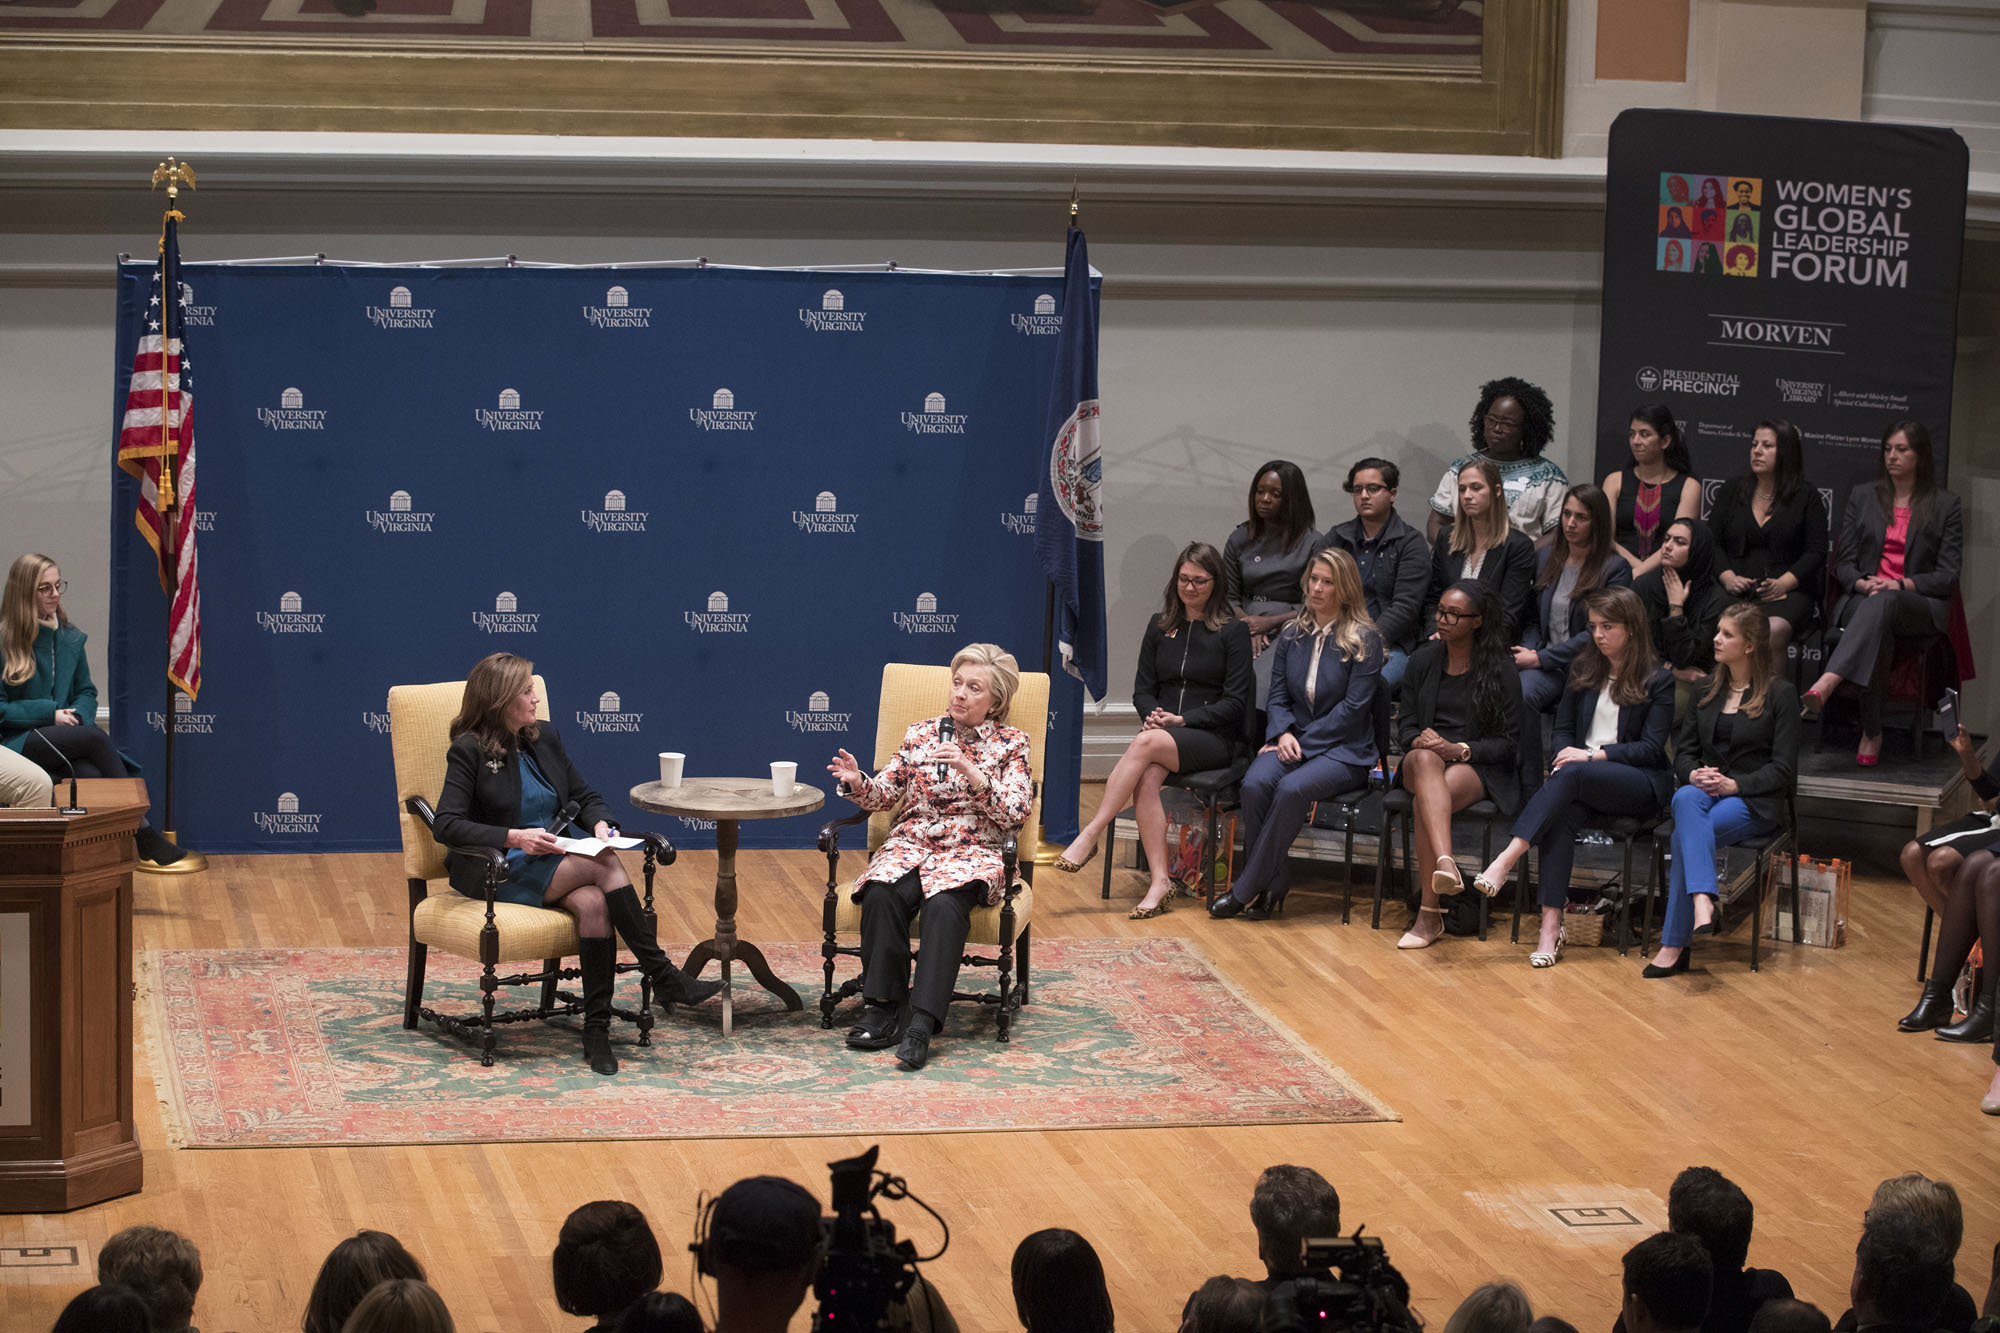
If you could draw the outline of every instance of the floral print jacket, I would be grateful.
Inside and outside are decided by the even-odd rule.
[[[1029,762],[1030,739],[1024,731],[988,719],[969,738],[961,734],[957,741],[991,784],[981,793],[956,772],[926,759],[941,743],[941,719],[928,719],[911,725],[891,762],[850,793],[855,804],[870,811],[897,810],[890,829],[855,890],[871,882],[891,883],[919,867],[924,897],[980,880],[987,884],[986,904],[997,905],[1003,898],[1001,844],[1005,833],[1024,826],[1035,795]]]

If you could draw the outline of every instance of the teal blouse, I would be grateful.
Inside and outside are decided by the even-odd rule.
[[[52,725],[58,709],[74,709],[83,725],[94,725],[98,706],[97,692],[89,672],[85,647],[88,635],[73,626],[38,626],[33,648],[34,672],[26,681],[11,685],[0,679],[0,743],[17,752],[23,749],[29,728]]]

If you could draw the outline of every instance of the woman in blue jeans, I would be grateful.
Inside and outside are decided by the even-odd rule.
[[[1286,852],[1302,827],[1311,804],[1363,786],[1377,757],[1372,728],[1373,707],[1385,654],[1382,639],[1369,618],[1357,563],[1346,550],[1328,547],[1313,553],[1302,581],[1304,605],[1298,616],[1283,628],[1274,644],[1265,744],[1241,784],[1246,854],[1229,892],[1216,900],[1209,913],[1217,919],[1235,917],[1261,897],[1254,919],[1261,919],[1280,904],[1288,889]]]
[[[1723,611],[1714,640],[1716,668],[1677,722],[1675,763],[1682,785],[1673,796],[1672,861],[1660,950],[1642,972],[1646,978],[1664,977],[1688,970],[1691,934],[1714,934],[1719,914],[1716,850],[1775,831],[1784,815],[1784,799],[1795,783],[1800,727],[1797,692],[1787,679],[1776,678],[1766,610],[1741,601]]]
[[[1578,838],[1586,822],[1599,815],[1658,816],[1674,784],[1666,748],[1674,723],[1674,677],[1654,652],[1645,605],[1630,587],[1600,588],[1586,596],[1588,643],[1575,658],[1556,716],[1554,771],[1523,808],[1508,845],[1472,883],[1480,892],[1496,896],[1532,844],[1540,853],[1541,936],[1529,964],[1538,969],[1559,962],[1565,945],[1564,918]]]

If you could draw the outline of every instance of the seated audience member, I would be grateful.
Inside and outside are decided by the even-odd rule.
[[[1829,549],[1829,516],[1818,487],[1803,475],[1803,453],[1799,431],[1786,420],[1772,419],[1757,423],[1749,452],[1749,470],[1720,487],[1707,520],[1718,542],[1719,582],[1729,597],[1759,603],[1770,617],[1774,655],[1782,660],[1792,637],[1813,618],[1819,601]]]
[[[1527,1333],[1534,1321],[1530,1304],[1520,1287],[1512,1283],[1497,1282],[1479,1286],[1463,1300],[1445,1322],[1443,1333]]]
[[[1520,681],[1499,628],[1495,596],[1483,583],[1462,580],[1445,592],[1437,607],[1437,638],[1414,653],[1401,690],[1399,729],[1404,756],[1396,781],[1411,793],[1414,860],[1409,872],[1422,891],[1417,916],[1396,947],[1408,950],[1428,948],[1444,930],[1441,896],[1462,892],[1466,886],[1452,853],[1451,815],[1484,798],[1508,815],[1520,810],[1523,796],[1518,761],[1523,712]]]
[[[1629,586],[1631,579],[1627,562],[1612,549],[1608,506],[1602,491],[1588,482],[1572,487],[1564,501],[1554,541],[1540,552],[1534,596],[1522,634],[1513,650],[1515,665],[1521,670],[1523,698],[1536,713],[1547,713],[1562,696],[1569,663],[1591,638],[1583,600],[1597,588]]]
[[[301,1324],[302,1333],[340,1333],[341,1327],[365,1294],[380,1282],[404,1278],[424,1279],[425,1273],[419,1261],[393,1236],[380,1231],[364,1230],[338,1243],[323,1262],[310,1292]]]
[[[1842,631],[1822,674],[1805,695],[1809,713],[1816,716],[1841,682],[1850,681],[1861,688],[1861,738],[1856,763],[1873,766],[1879,759],[1883,713],[1896,639],[1944,633],[1962,567],[1963,515],[1958,497],[1937,486],[1929,431],[1919,422],[1904,419],[1885,431],[1875,485],[1853,488],[1844,514],[1836,575],[1843,595],[1833,618]]]
[[[827,766],[839,792],[866,811],[895,811],[888,835],[876,850],[854,891],[862,906],[863,1014],[845,1038],[851,1048],[872,1050],[894,1045],[902,1067],[920,1069],[929,1059],[931,1036],[943,1026],[975,907],[1000,904],[1005,890],[1003,844],[1027,819],[1034,797],[1028,734],[1005,723],[1020,680],[1017,660],[993,643],[973,643],[953,655],[943,718],[912,723],[892,759],[871,778],[843,748]],[[912,982],[911,921],[918,921],[921,945]]]
[[[1251,1280],[1227,1276],[1216,1276],[1209,1279],[1193,1293],[1185,1304],[1179,1333],[1260,1333],[1266,1293],[1264,1286]]]
[[[1258,1254],[1266,1269],[1265,1289],[1292,1276],[1328,1276],[1331,1270],[1305,1268],[1304,1247],[1309,1238],[1334,1236],[1340,1233],[1340,1200],[1334,1187],[1315,1169],[1282,1163],[1266,1168],[1256,1181],[1250,1203],[1250,1215],[1258,1239]]]
[[[1452,518],[1460,469],[1474,460],[1491,461],[1497,468],[1511,525],[1534,543],[1555,529],[1568,481],[1560,466],[1542,456],[1554,434],[1554,409],[1548,395],[1540,387],[1512,376],[1485,383],[1470,421],[1471,439],[1475,452],[1456,460],[1444,473],[1433,496],[1427,534],[1432,540]]]
[[[1529,1333],[1579,1333],[1575,1326],[1568,1321],[1556,1316],[1544,1315],[1536,1318],[1529,1326]]]
[[[1784,815],[1785,799],[1796,779],[1800,728],[1794,687],[1784,677],[1774,677],[1767,618],[1760,607],[1738,602],[1724,611],[1715,639],[1716,670],[1677,720],[1675,763],[1680,786],[1673,796],[1672,858],[1660,949],[1642,975],[1656,979],[1688,970],[1691,934],[1714,934],[1719,913],[1715,850],[1775,831]]]
[[[203,1278],[199,1251],[191,1241],[170,1230],[142,1225],[123,1229],[108,1239],[98,1253],[97,1272],[99,1283],[122,1285],[140,1294],[149,1307],[154,1333],[192,1333],[193,1308]]]
[[[663,1274],[663,1262],[657,1240],[643,1213],[628,1201],[606,1200],[581,1205],[570,1214],[561,1227],[552,1258],[553,1289],[559,1307],[567,1314],[589,1316],[597,1321],[592,1327],[611,1333],[629,1308],[658,1287]]]
[[[1745,1267],[1754,1219],[1753,1204],[1739,1187],[1711,1167],[1697,1166],[1684,1169],[1674,1180],[1668,1195],[1668,1220],[1671,1231],[1696,1237],[1707,1251],[1713,1268],[1713,1286],[1708,1312],[1701,1325],[1702,1333],[1747,1333],[1752,1318],[1767,1301],[1791,1298],[1792,1286],[1780,1272]]]
[[[0,808],[48,808],[54,805],[54,783],[50,774],[32,761],[0,744]]]
[[[1990,814],[1974,814],[1905,847],[1904,865],[1910,867],[1912,847],[1923,874],[1944,891],[1935,956],[1916,1007],[1897,1024],[1905,1032],[1933,1030],[1939,1040],[1981,1044],[1994,1036],[1996,984],[2000,984],[2000,966],[1986,965],[1977,970],[1981,984],[1965,1017],[1953,1023],[1955,986],[1977,939],[1986,959],[2000,959],[2000,832]],[[1979,821],[1971,829],[1953,834],[1971,821]]]
[[[1953,1286],[1952,1260],[1934,1226],[1908,1213],[1871,1209],[1865,1217],[1849,1291],[1857,1330],[1881,1330],[1885,1333],[1935,1333]]]
[[[1306,607],[1277,640],[1264,745],[1241,783],[1246,849],[1228,893],[1216,899],[1210,910],[1215,918],[1233,917],[1255,903],[1258,918],[1278,909],[1289,889],[1287,851],[1303,825],[1312,803],[1363,788],[1377,759],[1372,716],[1383,658],[1382,639],[1369,622],[1355,560],[1342,549],[1316,551],[1306,574]]]
[[[52,1327],[50,1333],[152,1333],[153,1326],[146,1301],[131,1289],[115,1284],[100,1284],[84,1290],[67,1304]]]
[[[1963,1241],[1964,1222],[1962,1206],[1956,1189],[1948,1182],[1932,1179],[1920,1173],[1912,1172],[1883,1180],[1875,1190],[1864,1219],[1871,1219],[1880,1214],[1901,1213],[1928,1227],[1943,1246],[1947,1259],[1954,1262]],[[1966,1333],[1981,1315],[1972,1295],[1954,1279],[1933,1327],[1943,1333]],[[1857,1327],[1855,1310],[1849,1310],[1834,1326],[1840,1330],[1853,1330]]]
[[[811,1287],[822,1257],[821,1210],[814,1194],[784,1177],[758,1176],[736,1182],[714,1200],[696,1252],[698,1272],[716,1282],[715,1333],[783,1333]]]
[[[1250,632],[1255,663],[1256,706],[1263,707],[1269,680],[1269,663],[1262,656],[1279,630],[1298,612],[1304,566],[1320,543],[1315,514],[1302,470],[1289,461],[1277,460],[1265,464],[1254,474],[1249,499],[1249,518],[1230,533],[1222,553],[1227,582],[1222,591]]]
[[[1433,540],[1430,588],[1426,598],[1425,637],[1434,637],[1436,604],[1447,588],[1460,581],[1475,579],[1494,590],[1502,619],[1496,629],[1509,645],[1517,641],[1532,601],[1536,554],[1534,543],[1506,523],[1500,500],[1498,469],[1486,459],[1469,462],[1458,473],[1457,521]]]
[[[1252,706],[1252,658],[1248,628],[1232,615],[1225,595],[1221,555],[1210,545],[1198,542],[1185,547],[1174,562],[1161,613],[1148,619],[1138,656],[1133,691],[1141,728],[1109,775],[1097,811],[1054,864],[1058,870],[1073,874],[1098,854],[1100,840],[1113,819],[1130,803],[1152,879],[1147,893],[1129,916],[1142,921],[1163,913],[1172,887],[1161,786],[1167,775],[1228,768],[1245,747],[1246,713]]]
[[[1712,1284],[1712,1265],[1707,1253],[1697,1238],[1676,1232],[1660,1232],[1638,1243],[1624,1255],[1621,1320],[1628,1333],[1693,1333],[1701,1327],[1709,1302]]]
[[[1386,656],[1382,673],[1383,686],[1393,691],[1400,683],[1408,656],[1419,642],[1424,606],[1431,576],[1431,553],[1428,539],[1401,518],[1395,507],[1401,473],[1393,461],[1372,457],[1363,459],[1351,467],[1344,487],[1353,499],[1356,518],[1329,528],[1325,544],[1345,550],[1356,560],[1365,593],[1368,614],[1383,638]]]
[[[1564,920],[1578,838],[1590,818],[1601,815],[1650,816],[1663,811],[1672,791],[1673,775],[1667,752],[1674,722],[1674,681],[1653,653],[1641,602],[1629,588],[1607,588],[1591,593],[1586,600],[1589,642],[1575,660],[1556,717],[1554,771],[1522,809],[1507,847],[1474,881],[1474,888],[1490,896],[1499,894],[1531,844],[1540,851],[1541,935],[1530,966],[1544,969],[1560,961],[1565,943]]]
[[[1011,1260],[1011,1281],[1017,1316],[1026,1333],[1114,1333],[1114,1315],[1102,1264],[1093,1246],[1077,1232],[1052,1227],[1032,1233],[1019,1243]]]
[[[705,1327],[698,1310],[688,1299],[676,1293],[656,1291],[647,1294],[626,1311],[618,1326],[617,1333],[705,1333]]]
[[[1632,409],[1628,429],[1629,463],[1605,478],[1602,488],[1613,514],[1616,553],[1627,562],[1631,577],[1636,580],[1660,564],[1660,540],[1668,523],[1676,518],[1699,518],[1702,485],[1692,474],[1692,464],[1679,423],[1665,404],[1647,404]]]
[[[1814,1305],[1799,1299],[1788,1298],[1768,1301],[1759,1307],[1749,1326],[1749,1333],[1830,1333],[1831,1325],[1826,1314]]]
[[[342,1333],[455,1333],[454,1323],[441,1297],[425,1282],[415,1279],[392,1279],[377,1285],[366,1294],[342,1326]]]
[[[1716,543],[1710,527],[1700,519],[1676,519],[1669,523],[1658,549],[1660,564],[1634,581],[1634,588],[1645,604],[1655,646],[1678,680],[1692,682],[1713,670],[1713,640],[1717,622],[1730,599],[1716,579]]]

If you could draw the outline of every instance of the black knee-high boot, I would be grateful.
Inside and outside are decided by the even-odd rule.
[[[609,1040],[616,961],[616,942],[609,938],[583,938],[579,945],[582,996],[584,1005],[583,1050],[594,1074],[611,1075],[618,1073],[618,1063],[611,1049]]]
[[[631,885],[605,891],[607,913],[615,931],[635,957],[653,988],[654,1000],[664,1006],[674,1003],[697,1003],[720,992],[720,981],[702,981],[689,977],[674,965],[657,943],[655,928],[647,919],[639,896]]]

